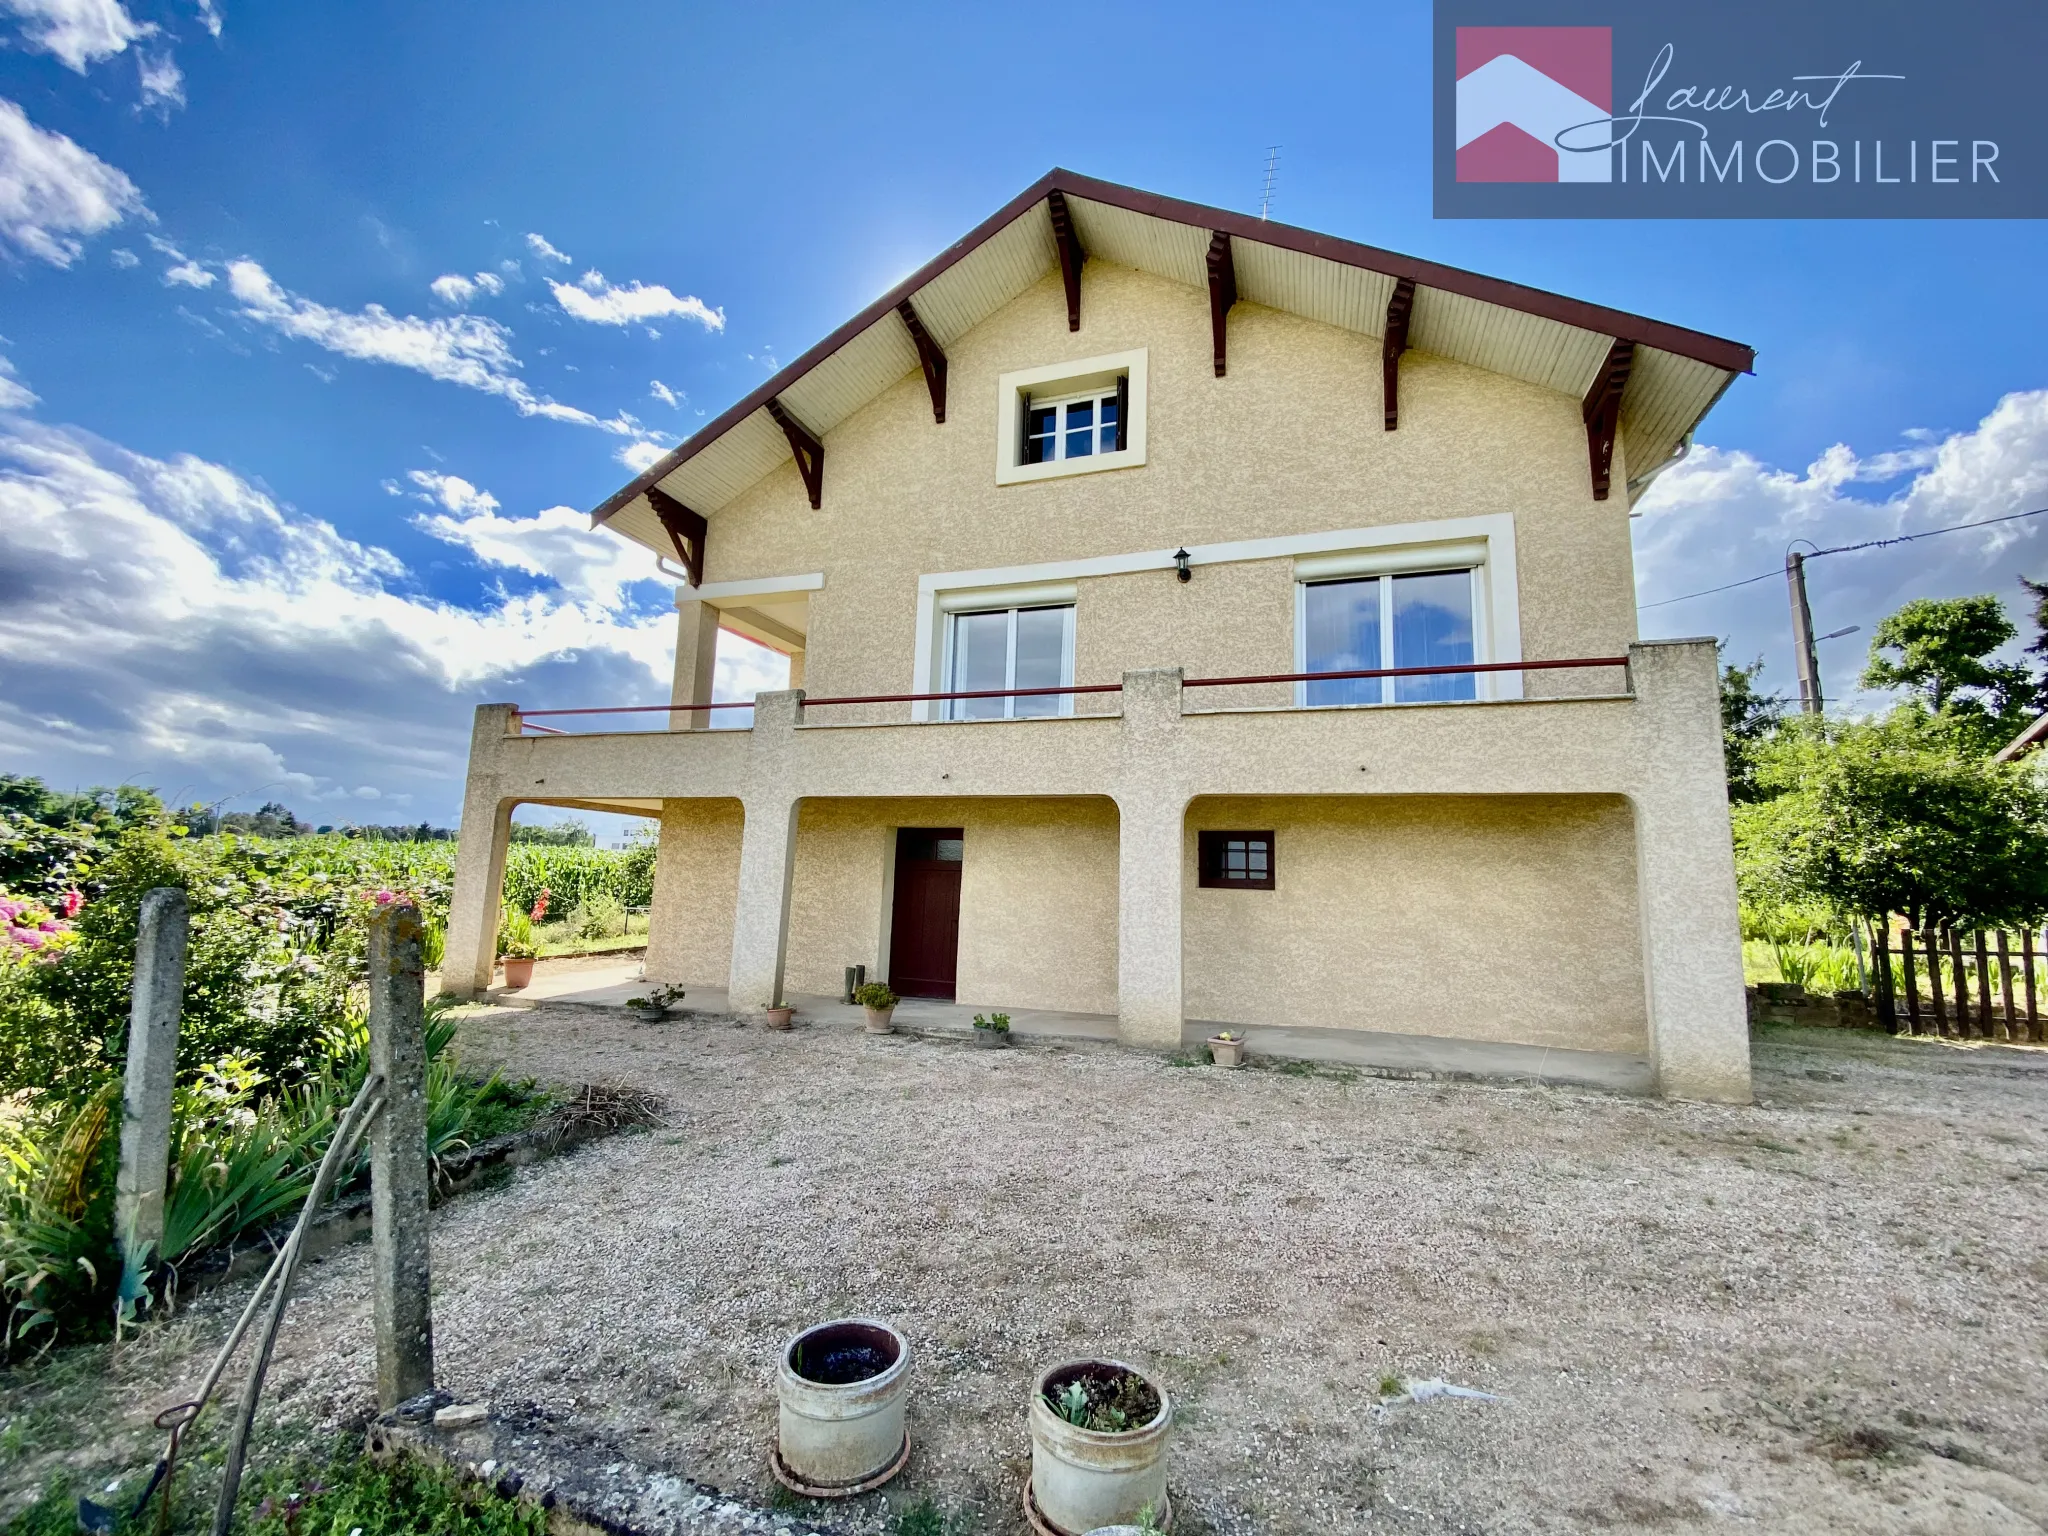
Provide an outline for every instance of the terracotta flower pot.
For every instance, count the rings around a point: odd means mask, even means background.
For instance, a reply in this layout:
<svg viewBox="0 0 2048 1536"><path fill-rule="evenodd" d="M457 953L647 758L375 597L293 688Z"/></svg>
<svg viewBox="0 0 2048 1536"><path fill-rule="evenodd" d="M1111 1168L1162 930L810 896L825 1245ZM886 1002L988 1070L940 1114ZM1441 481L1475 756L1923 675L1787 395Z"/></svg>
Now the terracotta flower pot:
<svg viewBox="0 0 2048 1536"><path fill-rule="evenodd" d="M1220 1037L1209 1037L1206 1043L1210 1051L1214 1064L1227 1068L1237 1068L1243 1066L1243 1038L1227 1039Z"/></svg>
<svg viewBox="0 0 2048 1536"><path fill-rule="evenodd" d="M893 1033L893 1007L880 1009L871 1007L864 1008L865 1018L863 1028L864 1033L884 1034Z"/></svg>
<svg viewBox="0 0 2048 1536"><path fill-rule="evenodd" d="M507 989L523 989L531 983L535 963L535 959L530 957L522 958L507 957L503 959L504 984Z"/></svg>
<svg viewBox="0 0 2048 1536"><path fill-rule="evenodd" d="M793 1006L780 1006L764 1009L762 1015L764 1026L770 1030L787 1031L792 1029Z"/></svg>

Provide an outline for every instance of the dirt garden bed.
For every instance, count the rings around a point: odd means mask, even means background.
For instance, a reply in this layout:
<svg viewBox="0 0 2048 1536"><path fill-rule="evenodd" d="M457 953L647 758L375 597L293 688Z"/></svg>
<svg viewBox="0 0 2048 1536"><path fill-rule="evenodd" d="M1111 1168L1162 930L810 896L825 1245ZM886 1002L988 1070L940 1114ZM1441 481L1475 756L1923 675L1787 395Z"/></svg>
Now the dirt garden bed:
<svg viewBox="0 0 2048 1536"><path fill-rule="evenodd" d="M929 1498L967 1530L1013 1533L1028 1449L1022 1398L1036 1366L1093 1351L1148 1364L1174 1397L1181 1427L1170 1465L1178 1529L1187 1532L1638 1530L2020 1531L2048 1524L2048 1381L2039 1320L2048 1271L2048 1051L1898 1041L1839 1031L1766 1030L1758 1039L1759 1108L1672 1106L1567 1090L1389 1082L1329 1072L1190 1068L1104 1046L1035 1046L988 1054L945 1042L802 1027L787 1037L700 1018L649 1024L597 1009L480 1011L463 1028L464 1059L550 1080L637 1083L668 1103L667 1124L535 1166L436 1215L436 1327L441 1380L609 1468L668 1473L767 1507L776 1347L800 1325L847 1311L887 1317L916 1350L910 1469L884 1494L792 1514L843 1530L888 1532L907 1504ZM179 1397L242 1294L228 1285L80 1384L75 1354L61 1395L27 1371L6 1380L0 1417L42 1414L0 1489L10 1509L62 1463L93 1471L142 1460L147 1414ZM355 1246L311 1268L271 1371L279 1414L317 1428L362 1424L370 1412L372 1366L364 1252ZM1443 1399L1373 1415L1382 1376L1445 1377L1507 1396L1501 1405Z"/></svg>

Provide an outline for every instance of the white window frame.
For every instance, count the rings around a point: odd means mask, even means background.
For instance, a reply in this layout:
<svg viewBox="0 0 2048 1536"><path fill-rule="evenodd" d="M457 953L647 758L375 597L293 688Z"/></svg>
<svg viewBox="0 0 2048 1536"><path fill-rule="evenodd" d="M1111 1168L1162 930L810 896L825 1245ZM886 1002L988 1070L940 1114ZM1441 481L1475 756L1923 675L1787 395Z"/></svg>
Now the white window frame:
<svg viewBox="0 0 2048 1536"><path fill-rule="evenodd" d="M1491 661L1487 639L1487 599L1483 552L1477 560L1430 558L1425 550L1420 564L1401 558L1406 552L1389 552L1393 559L1380 561L1381 569L1345 570L1342 561L1297 561L1295 588L1295 652L1297 673L1310 670L1307 648L1306 606L1309 587L1329 584L1374 581L1379 582L1379 651L1383 667L1394 668L1394 610L1392 584L1395 575L1465 573L1470 581L1474 663ZM1493 680L1503 674L1474 673L1474 697L1469 700L1403 700L1396 698L1398 678L1380 678L1381 698L1376 702L1310 704L1307 697L1311 683L1302 680L1294 685L1297 708L1377 708L1423 704L1485 702L1498 696L1492 691ZM1334 565L1339 568L1317 570L1317 566Z"/></svg>
<svg viewBox="0 0 2048 1536"><path fill-rule="evenodd" d="M1332 530L1187 546L1190 567L1281 559L1293 559L1296 581L1348 573L1375 574L1385 569L1428 570L1473 563L1445 554L1450 547L1482 552L1483 601L1476 613L1475 656L1482 661L1511 662L1522 659L1515 513L1500 512L1371 527ZM970 607L1033 606L1074 600L1080 580L1156 571L1171 580L1177 551L1171 547L1024 565L920 574L912 661L913 693L943 692L934 680L944 676L945 613ZM1480 700L1522 699L1521 673L1478 674ZM912 720L930 722L942 718L936 702L912 704ZM1311 514L1279 506L1268 515L1306 520ZM1301 671L1301 637L1297 627L1295 671ZM1066 594L1024 599L1017 592Z"/></svg>
<svg viewBox="0 0 2048 1536"><path fill-rule="evenodd" d="M1145 348L1001 374L998 381L998 427L996 449L996 480L999 485L1021 484L1074 475L1139 467L1146 463L1146 412L1148 354ZM1125 378L1128 418L1123 424L1125 447L1120 451L1032 464L1022 463L1024 413L1028 401L1051 404L1112 393L1119 378Z"/></svg>
<svg viewBox="0 0 2048 1536"><path fill-rule="evenodd" d="M1029 423L1030 413L1040 409L1056 409L1059 413L1058 424L1051 436L1056 451L1053 457L1039 463L1078 463L1078 458L1070 461L1067 453L1070 430L1066 415L1069 408L1078 404L1086 404L1097 411L1104 402L1114 402L1117 398L1114 388L1098 387L1053 397L1033 393L1023 400L1020 418L1020 455ZM1090 424L1091 453L1078 457L1102 457L1100 446L1103 424L1099 418Z"/></svg>
<svg viewBox="0 0 2048 1536"><path fill-rule="evenodd" d="M1015 688L1017 614L1026 609L1059 609L1063 614L1060 686L1072 686L1074 679L1075 639L1075 604L1072 595L1057 595L1034 601L1028 591L1021 602L1007 595L996 601L966 602L958 606L947 606L944 627L944 651L940 675L947 680L946 692L961 691L954 687L958 620L968 616L998 612L1009 615L1004 689ZM972 703L988 701L939 700L939 718L952 722L1016 718L1016 698L1003 698L1001 716L970 716L964 712ZM1070 693L1050 696L1054 703L1053 716L1071 716L1074 696ZM1022 718L1047 718L1042 715Z"/></svg>

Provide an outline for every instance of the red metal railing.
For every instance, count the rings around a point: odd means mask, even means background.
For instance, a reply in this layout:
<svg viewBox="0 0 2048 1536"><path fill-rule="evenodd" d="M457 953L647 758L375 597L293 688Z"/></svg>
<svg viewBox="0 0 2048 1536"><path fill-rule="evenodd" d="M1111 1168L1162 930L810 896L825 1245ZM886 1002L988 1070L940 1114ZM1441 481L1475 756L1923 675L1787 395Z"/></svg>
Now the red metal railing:
<svg viewBox="0 0 2048 1536"><path fill-rule="evenodd" d="M1424 667L1364 669L1183 679L1183 688L1192 688L1529 671L1628 666L1627 656L1488 663L1471 663ZM801 708L1121 693L1121 682L1005 690L977 690L811 698L801 700ZM571 734L555 728L531 723L535 718L625 714L695 714L700 711L754 708L753 700L704 703L589 707L514 712L520 732L531 729L554 735Z"/></svg>

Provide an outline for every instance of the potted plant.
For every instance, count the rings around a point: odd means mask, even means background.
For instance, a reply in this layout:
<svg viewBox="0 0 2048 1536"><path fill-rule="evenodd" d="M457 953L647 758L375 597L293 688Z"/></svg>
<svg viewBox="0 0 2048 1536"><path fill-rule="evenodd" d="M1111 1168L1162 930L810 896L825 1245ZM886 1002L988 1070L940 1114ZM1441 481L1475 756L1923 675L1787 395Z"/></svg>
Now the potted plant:
<svg viewBox="0 0 2048 1536"><path fill-rule="evenodd" d="M777 1444L770 1466L776 1479L791 1490L813 1498L845 1497L875 1489L900 1471L908 1456L905 1413L910 1355L907 1340L887 1323L855 1317L823 1323L797 1334L783 1349L777 1372L779 1408Z"/></svg>
<svg viewBox="0 0 2048 1536"><path fill-rule="evenodd" d="M865 1011L864 1033L886 1034L893 1031L892 1014L900 999L887 985L879 982L871 982L863 985L856 991L855 997Z"/></svg>
<svg viewBox="0 0 2048 1536"><path fill-rule="evenodd" d="M790 1031L793 1027L794 1006L779 1004L764 1009L762 1015L764 1027L776 1031Z"/></svg>
<svg viewBox="0 0 2048 1536"><path fill-rule="evenodd" d="M978 1014L973 1018L973 1038L975 1046L986 1049L1004 1048L1009 1044L1011 1024L1008 1014L1000 1012L985 1016Z"/></svg>
<svg viewBox="0 0 2048 1536"><path fill-rule="evenodd" d="M1206 1041L1214 1064L1227 1068L1237 1068L1243 1065L1243 1052L1244 1040L1242 1034L1225 1029Z"/></svg>
<svg viewBox="0 0 2048 1536"><path fill-rule="evenodd" d="M507 904L502 912L498 936L497 951L503 962L506 989L522 989L530 984L538 949L532 921L527 912L516 906Z"/></svg>
<svg viewBox="0 0 2048 1536"><path fill-rule="evenodd" d="M1078 1359L1052 1366L1039 1377L1029 1403L1033 1469L1025 1493L1025 1514L1036 1531L1073 1536L1106 1526L1141 1525L1149 1519L1170 1528L1172 1516L1166 1489L1166 1452L1173 1420L1172 1404L1159 1386L1136 1367L1109 1359Z"/></svg>
<svg viewBox="0 0 2048 1536"><path fill-rule="evenodd" d="M681 1003L686 994L683 986L671 984L657 988L646 996L627 1000L626 1007L640 1011L649 1021L660 1021Z"/></svg>

